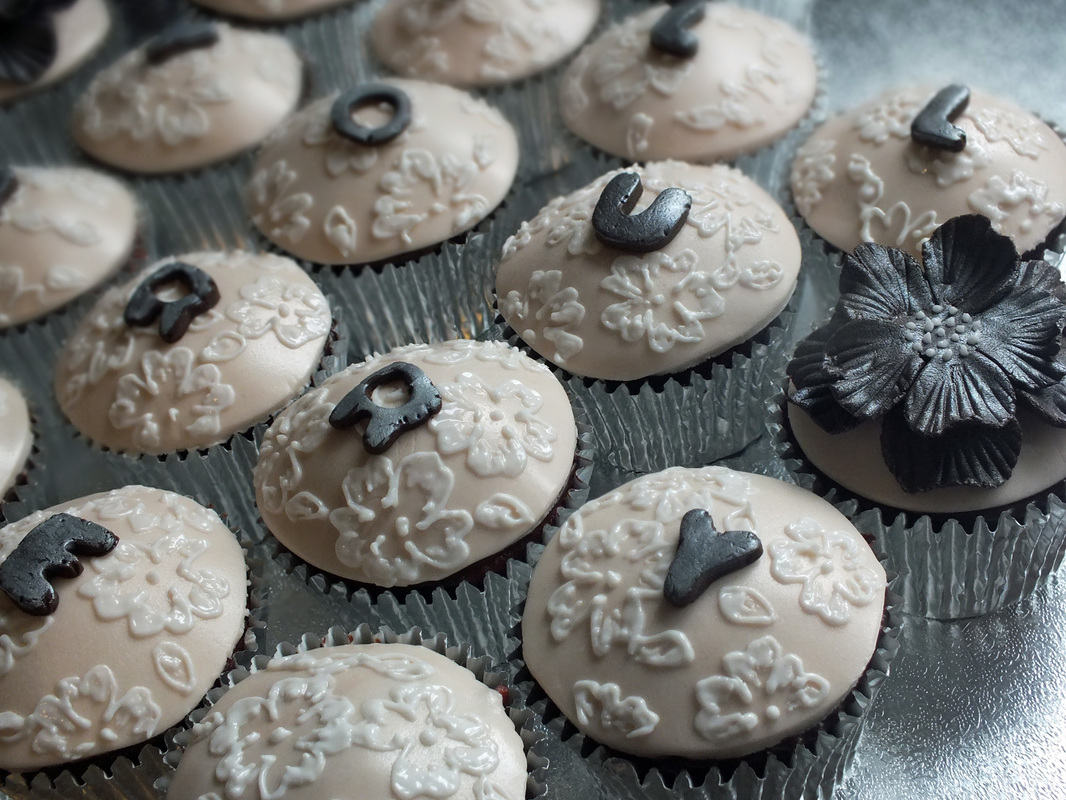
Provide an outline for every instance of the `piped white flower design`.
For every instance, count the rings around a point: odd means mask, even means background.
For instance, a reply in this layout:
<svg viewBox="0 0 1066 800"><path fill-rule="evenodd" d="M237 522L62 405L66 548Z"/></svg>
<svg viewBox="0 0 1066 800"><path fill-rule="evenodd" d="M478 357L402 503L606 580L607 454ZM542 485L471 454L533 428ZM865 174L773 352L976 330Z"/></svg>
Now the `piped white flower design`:
<svg viewBox="0 0 1066 800"><path fill-rule="evenodd" d="M623 300L606 307L601 316L603 326L618 333L625 342L638 342L645 338L649 347L656 353L666 353L679 343L701 342L705 334L703 322L720 316L725 310L725 301L715 288L710 274L695 270L699 258L693 250L686 250L673 257L662 251L640 256L621 256L611 264L611 274L601 281L601 287ZM674 274L680 279L670 279Z"/></svg>
<svg viewBox="0 0 1066 800"><path fill-rule="evenodd" d="M798 150L792 164L790 180L796 205L802 215L808 216L823 198L822 191L831 184L835 177L833 168L836 160L834 150L836 143L831 140L811 139Z"/></svg>
<svg viewBox="0 0 1066 800"><path fill-rule="evenodd" d="M325 169L331 177L338 177L349 170L361 175L369 170L377 163L379 148L365 146L346 139L337 134L327 113L311 115L303 132L302 141L305 146L323 148L325 156Z"/></svg>
<svg viewBox="0 0 1066 800"><path fill-rule="evenodd" d="M254 340L272 331L280 343L292 349L297 349L310 342L323 337L329 332L330 322L329 308L324 298L314 287L293 284L273 276L263 276L254 283L242 286L239 293L241 300L235 302L226 310L226 316L238 323L237 334Z"/></svg>
<svg viewBox="0 0 1066 800"><path fill-rule="evenodd" d="M152 82L141 81L136 74L145 68L143 52L134 52L112 69L102 73L90 86L77 106L85 132L95 140L106 140L125 133L137 142L157 137L168 146L177 146L190 139L203 138L211 128L207 107L232 101L234 94L228 76L215 71L212 52L201 50L180 55L161 65L153 67Z"/></svg>
<svg viewBox="0 0 1066 800"><path fill-rule="evenodd" d="M543 462L550 462L554 455L552 445L557 437L555 430L538 416L544 401L538 392L513 378L492 386L474 373L462 372L452 382L437 384L443 403L441 411L429 422L430 429L436 434L438 447L443 455L466 452L466 465L479 477L507 476L518 477L524 472L528 456Z"/></svg>
<svg viewBox="0 0 1066 800"><path fill-rule="evenodd" d="M1003 109L985 108L972 112L973 122L990 143L1006 141L1018 155L1035 160L1039 158L1041 151L1048 150L1048 145L1042 132L1040 123L1034 119L1025 118Z"/></svg>
<svg viewBox="0 0 1066 800"><path fill-rule="evenodd" d="M669 470L647 476L630 484L625 495L618 499L643 515L649 514L657 521L666 524L677 523L692 508L714 509L719 530L757 530L753 507L750 501L750 481L743 474L715 467L702 469L699 481L688 481L684 470ZM727 513L722 504L733 508Z"/></svg>
<svg viewBox="0 0 1066 800"><path fill-rule="evenodd" d="M438 452L412 453L396 463L386 456L372 456L363 467L349 471L342 484L346 505L331 512L328 518L339 533L335 552L342 564L358 568L376 585L387 587L424 581L426 567L446 574L462 565L470 551L465 539L474 524L468 511L447 509L454 485L454 474L443 463ZM416 509L418 517L408 516L405 509Z"/></svg>
<svg viewBox="0 0 1066 800"><path fill-rule="evenodd" d="M24 613L12 604L7 598L0 599L0 679L13 668L15 661L32 651L38 644L41 638L54 621L54 615L34 616Z"/></svg>
<svg viewBox="0 0 1066 800"><path fill-rule="evenodd" d="M875 571L864 565L862 547L854 538L842 532L828 531L818 522L810 518L804 518L785 527L785 533L790 541L779 540L771 543L767 551L771 561L771 575L783 584L802 584L799 602L802 609L807 613L816 615L829 625L842 626L851 620L851 606L865 607L878 597L879 578Z"/></svg>
<svg viewBox="0 0 1066 800"><path fill-rule="evenodd" d="M30 750L39 755L56 755L67 761L79 759L100 750L102 743L125 739L142 740L150 738L154 734L162 713L148 688L136 686L121 694L114 674L108 666L98 665L81 677L71 676L59 681L55 694L48 694L38 700L32 712L24 717L13 711L0 712L0 742L15 743L30 739Z"/></svg>
<svg viewBox="0 0 1066 800"><path fill-rule="evenodd" d="M262 210L252 217L257 226L273 238L284 239L294 243L300 242L310 229L311 223L306 214L314 204L314 198L307 192L289 193L297 176L283 158L256 172L249 184L248 192L253 203Z"/></svg>
<svg viewBox="0 0 1066 800"><path fill-rule="evenodd" d="M540 336L554 345L555 349L551 359L562 367L584 348L584 341L571 331L580 325L585 316L586 310L579 300L579 294L576 288L563 285L563 273L559 270L537 270L532 273L526 294L513 290L499 300L501 312L527 342L534 343L538 335L531 325L534 321L541 327Z"/></svg>
<svg viewBox="0 0 1066 800"><path fill-rule="evenodd" d="M830 688L828 680L816 674L805 672L800 657L785 653L779 642L772 636L765 636L750 643L744 651L729 652L723 659L725 674L708 677L695 684L700 709L695 718L695 727L700 736L710 741L723 742L744 736L765 720L772 723L784 716L800 709L815 707L826 699ZM770 701L760 715L753 707L758 699Z"/></svg>
<svg viewBox="0 0 1066 800"><path fill-rule="evenodd" d="M913 120L922 109L928 98L909 92L894 93L885 98L878 104L855 117L854 128L859 131L859 136L862 141L883 144L890 136L903 139L910 138L910 127Z"/></svg>
<svg viewBox="0 0 1066 800"><path fill-rule="evenodd" d="M572 689L575 703L578 722L584 726L591 726L623 732L628 740L651 734L659 724L660 716L651 710L644 699L638 696L622 697L620 686L614 683L603 684L590 680L582 680L575 683Z"/></svg>
<svg viewBox="0 0 1066 800"><path fill-rule="evenodd" d="M621 646L638 662L655 667L681 667L694 661L695 651L687 635L678 629L648 633L644 604L661 602L664 582L677 545L666 541L662 523L652 521L627 520L616 523L608 530L585 531L582 517L574 516L558 535L564 552L560 569L565 582L551 594L547 604L551 634L556 641L562 642L587 621L593 654L603 657L615 646ZM636 585L618 587L616 573L610 569L611 562L638 563L642 565Z"/></svg>
<svg viewBox="0 0 1066 800"><path fill-rule="evenodd" d="M198 436L213 436L222 432L220 414L236 402L236 390L222 380L222 373L214 363L195 366L196 356L189 348L178 347L165 352L151 350L142 356L140 374L133 373L122 376L117 383L115 399L108 412L110 421L120 430L134 428L133 444L142 449L155 449L161 446L163 428L167 425L180 425L183 430ZM146 410L144 406L156 406L167 399L171 406L158 417L155 412Z"/></svg>

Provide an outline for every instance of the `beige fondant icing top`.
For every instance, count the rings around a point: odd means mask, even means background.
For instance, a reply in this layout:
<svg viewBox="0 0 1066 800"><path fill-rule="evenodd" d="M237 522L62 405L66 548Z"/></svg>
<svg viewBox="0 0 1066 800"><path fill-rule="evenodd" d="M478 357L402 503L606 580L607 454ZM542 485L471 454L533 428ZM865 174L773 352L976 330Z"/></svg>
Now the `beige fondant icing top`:
<svg viewBox="0 0 1066 800"><path fill-rule="evenodd" d="M90 156L110 165L138 173L167 173L205 166L231 157L263 141L296 106L303 90L302 65L292 46L281 36L216 25L220 40L211 46L182 52L156 65L146 63L146 44L136 49L97 75L74 107L73 138Z"/></svg>
<svg viewBox="0 0 1066 800"><path fill-rule="evenodd" d="M534 572L522 621L523 655L537 682L580 730L594 740L625 752L651 757L730 758L756 752L810 728L831 713L862 677L874 652L881 627L886 585L884 570L852 524L826 501L793 485L719 467L697 469L674 468L637 479L581 508L550 542ZM709 511L718 532L755 531L764 551L758 560L713 582L692 604L678 608L666 602L662 588L678 549L681 518L692 508Z"/></svg>
<svg viewBox="0 0 1066 800"><path fill-rule="evenodd" d="M600 14L600 0L446 0L390 0L377 14L371 32L371 41L376 55L391 69L404 76L462 86L483 86L513 81L539 72L562 60L579 46L590 33Z"/></svg>
<svg viewBox="0 0 1066 800"><path fill-rule="evenodd" d="M767 193L737 170L721 165L706 167L672 161L612 172L571 194L554 200L506 242L496 276L497 307L508 324L538 353L576 375L612 380L629 380L676 372L730 349L761 330L783 310L795 290L801 257L799 240L786 215ZM590 219L605 185L623 170L641 175L644 191L633 213L640 214L666 189L679 186L692 196L692 209L679 234L661 250L643 254L624 253L599 242Z"/></svg>
<svg viewBox="0 0 1066 800"><path fill-rule="evenodd" d="M110 16L105 0L78 0L73 5L53 15L57 40L57 57L38 80L26 85L0 81L0 104L8 103L28 93L53 84L70 73L90 56L102 43L110 27Z"/></svg>
<svg viewBox="0 0 1066 800"><path fill-rule="evenodd" d="M350 367L296 401L278 416L263 441L255 474L257 504L266 524L285 546L318 568L343 577L380 586L403 586L441 579L502 550L531 532L555 506L570 478L576 449L576 424L565 390L547 368L506 344L462 340L400 348ZM336 405L373 373L397 361L421 368L440 394L441 410L422 425L404 433L381 455L368 454L363 438L366 422L345 430L333 428L328 420ZM401 385L389 383L373 393L374 403L387 407L402 404L407 397Z"/></svg>
<svg viewBox="0 0 1066 800"><path fill-rule="evenodd" d="M243 632L246 609L246 572L242 548L218 515L187 498L157 489L130 486L42 510L0 530L0 563L6 560L32 529L60 512L101 525L119 538L118 546L103 557L79 557L84 570L78 577L52 580L59 604L50 616L30 616L0 591L0 769L18 771L60 764L144 742L179 722L198 703L217 678Z"/></svg>
<svg viewBox="0 0 1066 800"><path fill-rule="evenodd" d="M938 91L938 87L911 87L889 91L871 102L824 123L798 151L791 170L791 185L797 207L813 230L837 247L850 252L863 241L901 248L918 257L923 241L951 217L974 213L990 217L994 230L1013 239L1020 253L1038 246L1066 215L1066 145L1046 124L1011 103L973 90L967 109L953 121L967 136L966 148L957 154L913 143L910 132L912 121Z"/></svg>
<svg viewBox="0 0 1066 800"><path fill-rule="evenodd" d="M817 425L805 411L789 404L788 412L794 438L811 464L845 488L876 503L919 513L962 513L1010 505L1042 492L1066 479L1066 430L1049 425L1024 409L1019 409L1017 415L1022 431L1021 449L1011 477L998 487L990 488L955 486L916 493L907 493L888 469L881 452L881 421L868 422L841 434L830 434Z"/></svg>
<svg viewBox="0 0 1066 800"><path fill-rule="evenodd" d="M326 298L304 272L289 259L270 254L230 253L190 253L154 264L128 284L107 291L65 344L56 368L55 389L61 407L73 424L98 445L125 452L159 454L214 445L262 420L291 400L307 383L320 362L332 321ZM160 335L159 325L130 326L123 315L135 290L161 266L178 260L206 272L218 286L220 299L216 306L194 318L185 336L170 345ZM157 296L170 302L186 294L186 288L161 287Z"/></svg>
<svg viewBox="0 0 1066 800"><path fill-rule="evenodd" d="M574 133L604 151L639 161L677 158L692 161L727 160L769 144L798 123L807 113L816 93L817 70L811 49L804 37L785 23L750 10L719 3L709 3L703 20L690 29L701 41L696 56L688 60L656 51L650 44L651 30L669 8L663 3L620 21L583 49L564 74L559 90L563 121Z"/></svg>
<svg viewBox="0 0 1066 800"><path fill-rule="evenodd" d="M167 800L316 800L357 796L362 800L464 799L521 800L526 796L527 763L522 740L504 710L499 693L477 680L469 671L427 648L409 645L370 644L324 648L274 660L227 692L193 730L168 792Z"/></svg>
<svg viewBox="0 0 1066 800"><path fill-rule="evenodd" d="M472 228L495 209L511 187L517 169L518 145L514 130L504 117L482 100L450 87L402 79L389 79L381 82L399 88L410 98L412 122L397 138L378 146L366 146L339 135L329 117L337 96L321 99L292 117L264 146L259 155L245 196L254 223L272 242L300 258L327 264L374 262L427 248ZM365 126L381 125L392 115L374 106L357 111L353 119Z"/></svg>
<svg viewBox="0 0 1066 800"><path fill-rule="evenodd" d="M22 167L13 169L19 186L9 200L0 207L0 328L16 325L38 317L63 305L101 283L127 261L135 241L137 226L137 207L131 194L114 179L89 170L63 167L51 168Z"/></svg>
<svg viewBox="0 0 1066 800"><path fill-rule="evenodd" d="M24 469L32 448L33 436L30 417L26 403L19 390L7 380L0 378L0 499L14 485L18 476Z"/></svg>
<svg viewBox="0 0 1066 800"><path fill-rule="evenodd" d="M291 20L335 7L351 1L349 0L193 0L196 4L222 13L257 21L278 21Z"/></svg>

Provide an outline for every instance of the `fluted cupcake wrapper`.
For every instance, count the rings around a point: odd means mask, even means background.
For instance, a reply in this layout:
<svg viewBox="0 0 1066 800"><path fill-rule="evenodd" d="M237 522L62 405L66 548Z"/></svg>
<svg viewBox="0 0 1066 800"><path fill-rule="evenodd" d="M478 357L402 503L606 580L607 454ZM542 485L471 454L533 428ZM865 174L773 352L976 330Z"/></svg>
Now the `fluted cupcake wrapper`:
<svg viewBox="0 0 1066 800"><path fill-rule="evenodd" d="M1066 484L1053 485L1039 502L1033 500L1009 509L968 514L966 523L954 518L934 522L930 516L886 510L826 479L809 463L791 435L786 416L784 390L779 386L778 394L767 404L768 427L773 447L795 483L824 497L846 515L861 532L874 538L886 554L888 566L900 575L901 611L942 621L990 614L1029 597L1059 568L1066 552Z"/></svg>
<svg viewBox="0 0 1066 800"><path fill-rule="evenodd" d="M273 653L276 658L330 647L349 644L396 643L423 646L445 657L470 671L476 679L492 689L503 689L507 713L522 739L528 764L526 800L536 800L546 795L548 780L548 762L540 750L545 733L536 726L535 715L525 706L524 697L510 684L506 670L497 668L489 656L472 654L469 644L450 644L446 634L425 634L416 626L403 633L396 633L388 627L377 629L363 623L350 632L341 627L331 627L324 636L306 633L297 644L280 643ZM163 757L165 774L156 779L154 797L163 796L191 738L191 727L210 713L212 706L231 688L249 676L265 668L271 659L266 654L241 659L240 665L224 676L219 686L209 692L203 704L190 714L183 729L170 731L166 736L166 752Z"/></svg>
<svg viewBox="0 0 1066 800"><path fill-rule="evenodd" d="M579 756L600 784L609 788L609 796L621 800L743 800L772 800L829 797L851 761L868 712L889 672L890 665L899 650L902 621L900 615L899 578L890 570L888 558L874 543L873 550L886 569L888 580L882 625L872 658L858 683L831 714L811 731L792 741L743 758L720 762L637 758L606 747L580 732L543 690L526 667L521 653L521 620L533 566L517 564L513 577L519 599L512 609L511 643L516 647L510 658L517 684L552 735L547 745L548 756L555 759L554 749L561 748ZM535 562L542 549L538 547L531 560Z"/></svg>

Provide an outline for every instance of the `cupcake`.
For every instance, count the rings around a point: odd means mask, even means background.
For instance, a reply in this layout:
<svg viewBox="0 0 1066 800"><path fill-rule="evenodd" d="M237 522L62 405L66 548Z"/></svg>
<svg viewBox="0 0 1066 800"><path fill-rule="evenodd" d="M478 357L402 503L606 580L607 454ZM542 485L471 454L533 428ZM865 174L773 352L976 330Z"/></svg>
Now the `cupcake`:
<svg viewBox="0 0 1066 800"><path fill-rule="evenodd" d="M796 288L801 256L799 240L785 213L763 190L737 170L722 165L703 167L664 161L608 173L582 189L552 201L506 242L496 273L497 306L505 322L543 358L577 376L614 381L633 381L682 371L720 355L750 340L781 314Z"/></svg>
<svg viewBox="0 0 1066 800"><path fill-rule="evenodd" d="M247 210L265 238L297 257L321 264L351 264L381 261L421 251L473 228L501 203L514 181L518 160L518 142L510 123L483 101L453 88L409 80L389 79L318 100L294 116L261 149L246 194Z"/></svg>
<svg viewBox="0 0 1066 800"><path fill-rule="evenodd" d="M333 575L376 587L408 587L460 576L472 579L492 566L486 561L538 531L555 508L583 501L575 469L587 463L587 455L578 453L579 436L567 393L549 370L506 344L463 340L400 348L347 368L296 401L278 416L263 440L255 473L256 498L265 524L284 546L315 567Z"/></svg>
<svg viewBox="0 0 1066 800"><path fill-rule="evenodd" d="M1009 102L958 84L945 87L918 86L892 90L864 105L824 123L798 151L791 169L791 187L798 210L818 234L840 250L851 251L865 241L903 249L913 256L920 256L923 241L952 217L976 213L989 218L995 231L1009 237L1021 253L1038 248L1066 216L1066 145L1048 125Z"/></svg>
<svg viewBox="0 0 1066 800"><path fill-rule="evenodd" d="M375 55L391 69L404 76L461 86L484 86L509 82L530 76L559 62L579 47L591 31L600 14L600 0L499 0L488 4L472 0L390 0L377 14L371 32L371 42Z"/></svg>
<svg viewBox="0 0 1066 800"><path fill-rule="evenodd" d="M874 524L895 567L909 579L908 599L934 616L974 614L1017 598L1022 583L1031 591L1035 576L1051 567L1014 547L1043 547L1066 536L1056 514L1049 520L1049 493L1061 495L1066 472L1066 366L1059 352L1066 314L1066 289L1058 272L1042 261L1020 261L1011 239L995 232L988 218L972 215L953 219L934 231L924 245L921 264L903 250L866 243L845 258L840 283L841 296L831 321L801 342L789 367L788 424L808 473L815 470L879 515ZM991 559L978 561L970 549L986 547L990 536L998 543ZM931 528L943 526L943 537L931 537Z"/></svg>
<svg viewBox="0 0 1066 800"><path fill-rule="evenodd" d="M411 645L393 640L419 642L420 635L374 637L365 626L348 636L332 630L324 646L253 663L251 674L231 676L235 685L218 698L193 727L176 738L185 746L167 791L167 800L193 800L204 797L238 797L255 800L284 796L288 800L350 796L356 784L359 797L368 800L423 797L524 800L530 781L526 749L533 736L513 709L507 711L497 676L486 673L482 661L468 657L465 650L445 647L443 637ZM329 645L354 639L356 643Z"/></svg>
<svg viewBox="0 0 1066 800"><path fill-rule="evenodd" d="M19 477L23 473L33 445L33 435L30 415L25 401L18 389L6 379L0 377L0 499L15 485Z"/></svg>
<svg viewBox="0 0 1066 800"><path fill-rule="evenodd" d="M144 742L178 722L196 706L221 672L243 633L247 597L244 555L232 533L213 512L180 495L139 486L130 486L55 506L0 529L0 759L0 769L25 771L66 764Z"/></svg>
<svg viewBox="0 0 1066 800"><path fill-rule="evenodd" d="M601 757L625 755L658 759L655 768L699 777L710 768L707 784L730 783L737 758L759 764L759 754L771 747L778 758L762 760L767 786L790 786L787 796L804 796L812 790L828 791L848 758L858 732L854 717L876 690L895 642L884 632L886 573L857 530L828 502L791 484L715 466L697 469L674 468L634 480L578 509L548 545L534 570L522 619L522 658L539 687L586 738L612 749Z"/></svg>
<svg viewBox="0 0 1066 800"><path fill-rule="evenodd" d="M0 104L8 103L28 93L47 86L65 77L89 57L102 43L110 27L110 16L104 0L30 0L29 2L7 3L0 12L0 22L3 26L3 43L0 49Z"/></svg>
<svg viewBox="0 0 1066 800"><path fill-rule="evenodd" d="M103 163L135 173L160 174L198 168L230 158L262 142L295 108L303 90L302 65L292 46L281 36L237 29L224 24L182 23L168 29L97 75L74 107L73 132L76 143L88 154Z"/></svg>
<svg viewBox="0 0 1066 800"><path fill-rule="evenodd" d="M0 329L22 324L58 308L105 281L129 259L136 238L138 218L137 205L130 193L117 180L89 170L69 167L22 167L0 169L0 288Z"/></svg>
<svg viewBox="0 0 1066 800"><path fill-rule="evenodd" d="M198 5L218 12L259 22L276 22L289 21L336 7L350 2L350 0L192 0Z"/></svg>
<svg viewBox="0 0 1066 800"><path fill-rule="evenodd" d="M688 1L660 4L618 22L582 50L561 79L560 99L563 121L573 133L603 151L639 161L675 158L691 161L727 160L756 150L781 137L807 115L816 95L818 69L808 41L787 24L759 13L723 3L706 4L701 0Z"/></svg>
<svg viewBox="0 0 1066 800"><path fill-rule="evenodd" d="M246 430L285 405L306 386L321 361L332 323L328 302L308 276L290 260L272 254L231 253L190 253L154 264L129 283L106 292L71 336L58 359L54 384L61 409L80 432L101 447L133 454L163 454L210 447Z"/></svg>

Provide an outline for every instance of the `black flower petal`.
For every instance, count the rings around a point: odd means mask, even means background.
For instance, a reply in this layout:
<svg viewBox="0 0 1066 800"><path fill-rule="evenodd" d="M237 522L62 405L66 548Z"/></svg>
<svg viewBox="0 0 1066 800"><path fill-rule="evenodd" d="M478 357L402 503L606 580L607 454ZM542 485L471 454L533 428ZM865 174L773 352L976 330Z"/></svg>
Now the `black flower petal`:
<svg viewBox="0 0 1066 800"><path fill-rule="evenodd" d="M916 378L923 364L922 359L905 339L899 325L888 321L873 319L859 319L843 325L828 338L825 347L830 373L836 377L831 387L834 398L850 414L862 420L869 420L883 415L901 400Z"/></svg>
<svg viewBox="0 0 1066 800"><path fill-rule="evenodd" d="M955 357L948 363L936 357L928 360L913 383L904 403L907 421L913 431L929 436L939 436L951 429L964 424L976 424L997 428L1007 425L1013 418L1015 411L1015 391L1006 373L996 364L979 352L972 352L966 357Z"/></svg>
<svg viewBox="0 0 1066 800"><path fill-rule="evenodd" d="M812 333L798 345L793 358L788 366L787 373L795 389L789 396L789 401L805 411L821 428L832 434L838 434L856 427L861 422L842 408L834 398L830 388L835 378L826 370L825 341L839 326L835 323L830 323Z"/></svg>
<svg viewBox="0 0 1066 800"><path fill-rule="evenodd" d="M845 257L840 278L840 296L839 305L852 318L892 319L928 308L933 304L932 296L919 263L906 251L870 244L862 244L857 247L853 254Z"/></svg>
<svg viewBox="0 0 1066 800"><path fill-rule="evenodd" d="M971 425L960 426L941 436L932 437L914 433L898 409L884 418L881 436L882 458L904 490L913 493L951 486L995 487L1003 484L1011 475L1021 449L1021 426L1014 420L999 428Z"/></svg>
<svg viewBox="0 0 1066 800"><path fill-rule="evenodd" d="M1016 285L1019 272L1017 251L1010 239L993 231L990 221L983 216L968 215L952 219L936 230L923 247L923 264L936 302L946 305L954 305L972 314L980 312L1002 300Z"/></svg>
<svg viewBox="0 0 1066 800"><path fill-rule="evenodd" d="M983 327L977 348L995 361L1020 388L1037 390L1058 382L1064 375L1061 366L1054 362L1060 347L1060 338L1066 315L1066 307L1052 295L1036 289L1020 289L978 317Z"/></svg>
<svg viewBox="0 0 1066 800"><path fill-rule="evenodd" d="M1066 285L1059 270L1042 260L1032 260L1021 263L1017 287L1020 289L1024 288L1035 289L1051 294L1061 301L1066 302Z"/></svg>
<svg viewBox="0 0 1066 800"><path fill-rule="evenodd" d="M34 11L17 20L0 24L0 80L12 83L27 84L38 79L54 61L58 50L58 43L50 13Z"/></svg>
<svg viewBox="0 0 1066 800"><path fill-rule="evenodd" d="M1057 427L1066 428L1066 378L1049 386L1034 391L1022 389L1018 393L1018 397L1030 410L1035 412L1041 419L1049 424ZM1066 371L1066 352L1060 351L1056 359L1057 368Z"/></svg>

